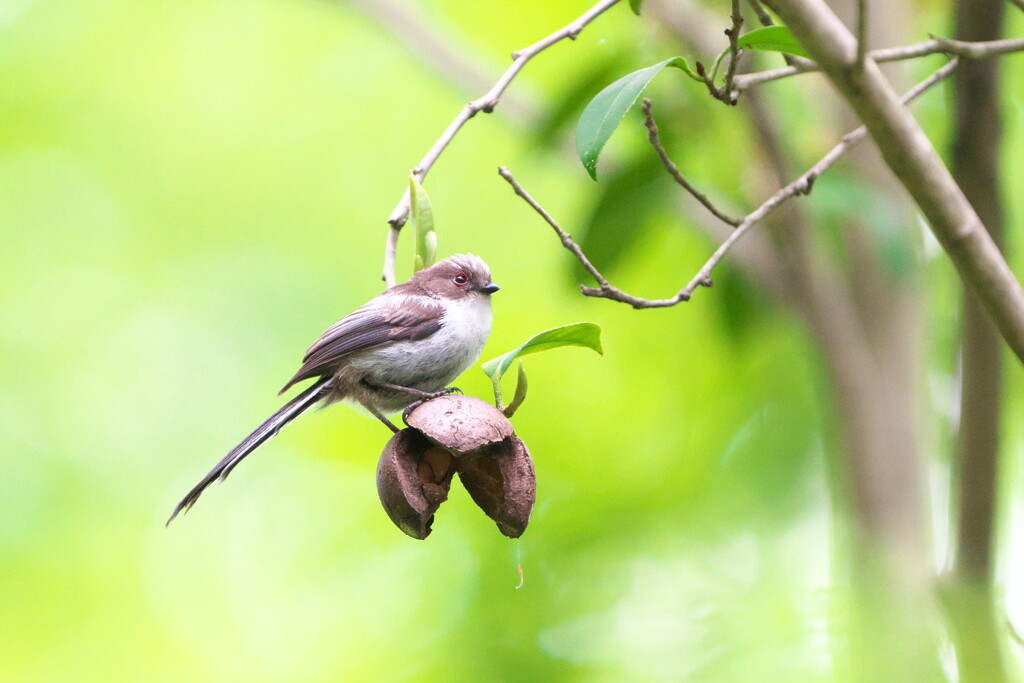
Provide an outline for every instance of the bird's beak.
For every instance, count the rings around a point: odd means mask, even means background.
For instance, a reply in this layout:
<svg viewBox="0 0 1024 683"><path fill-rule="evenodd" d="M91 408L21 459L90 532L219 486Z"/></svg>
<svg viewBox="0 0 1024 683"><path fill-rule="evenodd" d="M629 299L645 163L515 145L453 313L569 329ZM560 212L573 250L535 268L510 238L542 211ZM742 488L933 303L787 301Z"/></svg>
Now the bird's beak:
<svg viewBox="0 0 1024 683"><path fill-rule="evenodd" d="M488 295L492 294L500 289L500 287L494 283L490 283L486 285L479 288L479 291L483 293Z"/></svg>

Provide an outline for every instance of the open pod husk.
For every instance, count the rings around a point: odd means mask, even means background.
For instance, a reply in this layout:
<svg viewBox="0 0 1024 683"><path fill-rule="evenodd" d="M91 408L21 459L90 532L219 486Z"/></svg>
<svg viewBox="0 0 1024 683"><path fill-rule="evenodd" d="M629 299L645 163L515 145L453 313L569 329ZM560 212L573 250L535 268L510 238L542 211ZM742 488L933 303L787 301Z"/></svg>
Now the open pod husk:
<svg viewBox="0 0 1024 683"><path fill-rule="evenodd" d="M386 511L396 525L413 538L424 539L429 535L435 512L446 499L455 471L477 505L493 520L504 535L518 538L527 527L536 497L536 476L530 453L505 416L492 405L474 397L454 395L430 400L416 408L408 417L409 427L395 434L384 449L378 467L377 479L379 495Z"/></svg>

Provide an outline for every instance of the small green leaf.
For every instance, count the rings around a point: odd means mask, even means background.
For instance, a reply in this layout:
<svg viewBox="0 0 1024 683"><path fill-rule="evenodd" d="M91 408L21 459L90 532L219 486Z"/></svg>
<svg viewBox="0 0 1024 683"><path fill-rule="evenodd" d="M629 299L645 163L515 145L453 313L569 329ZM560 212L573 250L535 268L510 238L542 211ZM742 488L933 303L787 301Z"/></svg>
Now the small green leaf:
<svg viewBox="0 0 1024 683"><path fill-rule="evenodd" d="M411 213L414 224L414 241L415 245L414 266L414 272L433 265L436 256L437 238L434 229L434 223L432 209L429 197L424 189L413 174L410 174L410 189Z"/></svg>
<svg viewBox="0 0 1024 683"><path fill-rule="evenodd" d="M779 52L804 57L809 57L802 45L794 38L787 27L778 25L756 29L740 37L737 42L739 49L744 50ZM729 53L729 48L725 48L716 58L713 64L711 80L715 81L722 61Z"/></svg>
<svg viewBox="0 0 1024 683"><path fill-rule="evenodd" d="M559 150L565 135L565 129L574 127L580 112L580 103L588 101L594 93L599 91L609 83L619 77L625 55L617 52L609 52L593 56L593 62L587 65L586 69L575 74L572 79L547 98L547 105L539 121L529 127L538 145Z"/></svg>
<svg viewBox="0 0 1024 683"><path fill-rule="evenodd" d="M583 111L577 124L575 138L577 154L592 179L597 180L596 166L599 155L609 138L651 80L667 66L672 66L682 70L689 76L699 82L704 82L697 74L692 71L684 58L674 57L624 76L605 88L593 98Z"/></svg>
<svg viewBox="0 0 1024 683"><path fill-rule="evenodd" d="M502 408L500 381L502 376L515 360L523 356L565 346L579 346L589 348L603 355L600 339L600 327L593 323L576 323L549 329L536 335L516 348L502 355L485 362L482 366L483 372L491 378L495 390L496 404Z"/></svg>
<svg viewBox="0 0 1024 683"><path fill-rule="evenodd" d="M804 48L795 38L786 26L776 25L753 30L738 39L738 45L740 49L780 52L801 57L810 58Z"/></svg>
<svg viewBox="0 0 1024 683"><path fill-rule="evenodd" d="M629 5L631 9L636 15L640 15L641 11L641 6L644 0L629 0Z"/></svg>
<svg viewBox="0 0 1024 683"><path fill-rule="evenodd" d="M523 360L520 358L518 362L518 368L516 388L513 398L510 404L501 410L510 419L525 400L528 388L528 383Z"/></svg>

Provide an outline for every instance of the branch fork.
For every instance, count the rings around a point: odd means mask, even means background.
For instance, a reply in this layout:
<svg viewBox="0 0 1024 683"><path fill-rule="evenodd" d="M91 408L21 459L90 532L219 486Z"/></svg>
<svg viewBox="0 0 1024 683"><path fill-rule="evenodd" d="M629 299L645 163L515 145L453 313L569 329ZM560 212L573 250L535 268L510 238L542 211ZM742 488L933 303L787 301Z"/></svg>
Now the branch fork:
<svg viewBox="0 0 1024 683"><path fill-rule="evenodd" d="M581 293L585 296L608 299L627 304L636 309L671 307L683 302L688 302L699 287L712 287L711 272L746 232L779 206L792 198L810 194L816 179L831 167L851 149L868 136L867 126L861 126L843 136L839 143L806 172L779 190L754 210L736 222L716 208L706 197L698 192L684 179L661 145L650 101L645 99L643 109L651 143L673 178L720 220L735 228L690 281L672 297L661 299L647 299L630 294L611 284L591 262L581 248L541 205L528 194L505 167L499 168L499 173L512 187L516 194L529 204L554 230L565 248L570 251L597 282L597 287L581 286ZM908 104L930 88L947 78L958 67L959 59L954 58L904 95L901 102Z"/></svg>

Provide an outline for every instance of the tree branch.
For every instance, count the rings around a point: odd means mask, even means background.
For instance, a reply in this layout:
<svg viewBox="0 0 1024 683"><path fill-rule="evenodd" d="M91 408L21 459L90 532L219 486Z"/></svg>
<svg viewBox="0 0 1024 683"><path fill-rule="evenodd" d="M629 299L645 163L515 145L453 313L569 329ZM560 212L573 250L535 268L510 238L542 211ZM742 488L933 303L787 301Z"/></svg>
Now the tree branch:
<svg viewBox="0 0 1024 683"><path fill-rule="evenodd" d="M865 60L867 49L868 23L868 15L867 0L857 0L857 50L856 63L859 67L863 65Z"/></svg>
<svg viewBox="0 0 1024 683"><path fill-rule="evenodd" d="M648 131L648 140L657 153L666 169L676 182L686 190L701 204L718 219L734 227L740 224L741 220L729 216L717 208L705 195L694 188L681 174L677 166L669 157L661 142L658 127L653 118L651 100L645 97L641 106L645 117L644 123Z"/></svg>
<svg viewBox="0 0 1024 683"><path fill-rule="evenodd" d="M698 75L702 78L712 97L730 105L736 105L735 91L732 84L735 77L741 53L738 42L741 28L744 22L740 7L740 0L732 0L731 28L725 30L725 34L729 39L729 45L727 50L721 52L714 61L709 75L700 61L695 64ZM727 54L729 58L729 63L722 87L715 85L722 60Z"/></svg>
<svg viewBox="0 0 1024 683"><path fill-rule="evenodd" d="M962 325L961 382L960 420L954 465L956 475L952 486L955 503L953 574L961 580L989 586L994 573L995 527L1000 424L1003 404L1001 355L999 334L974 296L965 290ZM1000 195L1001 178L999 159L1002 137L1002 120L999 98L999 61L967 63L954 79L955 113L952 165L954 177L998 246L1004 242L1004 213ZM955 11L957 36L972 39L998 37L1002 32L1005 4L1000 0L960 0Z"/></svg>
<svg viewBox="0 0 1024 683"><path fill-rule="evenodd" d="M568 25L537 42L514 53L512 63L490 89L481 97L466 104L412 171L418 181L422 181L438 158L466 122L480 112L490 113L497 105L502 95L511 82L531 58L553 45L567 38L574 40L585 27L604 12L621 0L601 0L597 4ZM383 278L388 287L395 284L394 268L399 233L408 218L410 207L409 193L407 188L388 220L390 227L385 249Z"/></svg>
<svg viewBox="0 0 1024 683"><path fill-rule="evenodd" d="M748 0L748 3L758 18L759 21L763 27L774 26L774 21L770 14L765 9L759 0Z"/></svg>
<svg viewBox="0 0 1024 683"><path fill-rule="evenodd" d="M960 415L951 479L952 568L943 591L960 681L984 680L1000 683L1011 679L1002 646L1006 633L997 614L994 586L1000 438L1004 412L1003 361L1000 336L975 296L965 287L961 328ZM998 246L1003 243L1004 227L999 156L1002 139L999 64L998 60L968 62L954 79L954 107L952 163L953 175ZM998 38L1002 33L1006 8L1002 0L960 0L956 4L956 37L970 40Z"/></svg>
<svg viewBox="0 0 1024 683"><path fill-rule="evenodd" d="M1024 51L1024 39L1012 39L971 42L934 37L928 41L906 46L874 50L867 53L866 57L878 63L907 60L938 53L970 59L978 59L1010 53ZM818 71L819 67L815 62L805 61L799 64L748 74L739 75L734 80L733 87L738 93L756 85L805 73Z"/></svg>
<svg viewBox="0 0 1024 683"><path fill-rule="evenodd" d="M933 232L957 268L961 278L979 298L1018 359L1024 361L1024 291L974 211L916 120L902 104L875 63L869 59L863 69L852 69L856 49L854 36L822 0L770 0L767 4L773 8L821 67L867 127L887 164L915 201L927 219Z"/></svg>
<svg viewBox="0 0 1024 683"><path fill-rule="evenodd" d="M741 220L736 228L718 248L686 286L672 297L664 299L646 299L632 295L610 284L591 263L582 250L545 210L519 185L505 167L499 168L499 173L528 204L535 209L556 232L566 249L573 253L583 266L597 281L598 287L581 286L581 292L587 296L608 299L628 304L637 309L670 307L689 300L698 286L710 287L712 283L710 276L714 268L746 232L784 202L798 195L810 193L814 180L832 166L845 154L867 136L868 130L864 125L845 135L840 142L812 167L798 178L782 188ZM921 94L950 75L959 63L956 57L906 94L903 103L909 103Z"/></svg>
<svg viewBox="0 0 1024 683"><path fill-rule="evenodd" d="M739 61L740 51L738 44L741 28L744 22L742 14L740 10L740 0L732 0L732 9L731 16L732 26L727 32L729 39L729 50L730 60L724 80L722 88L723 93L728 96L732 93L733 89L732 85L735 77Z"/></svg>

